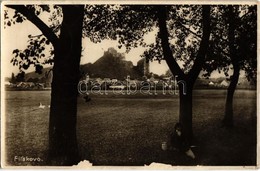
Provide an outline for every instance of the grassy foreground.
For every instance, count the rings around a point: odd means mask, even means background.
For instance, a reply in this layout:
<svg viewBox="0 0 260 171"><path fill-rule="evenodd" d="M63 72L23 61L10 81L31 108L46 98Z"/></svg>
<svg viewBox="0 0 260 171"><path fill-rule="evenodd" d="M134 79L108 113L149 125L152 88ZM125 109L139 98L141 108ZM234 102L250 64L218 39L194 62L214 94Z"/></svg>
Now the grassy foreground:
<svg viewBox="0 0 260 171"><path fill-rule="evenodd" d="M157 96L132 95L128 96L110 94L106 96L91 95L91 102L85 103L83 98L79 96L78 105L78 121L77 128L79 148L81 153L82 159L90 160L94 165L142 165L157 162L174 165L240 166L251 165L256 165L256 91L236 91L234 103L234 120L235 126L232 130L221 127L221 120L223 117L226 91L222 90L198 90L194 92L193 113L194 142L196 146L193 150L196 156L195 160L187 158L181 154L168 152L161 149L162 142L169 142L169 135L173 129L174 125L178 120L179 101L177 95ZM45 105L50 104L50 92L6 92L6 119L6 129L5 140L7 165L45 165L48 142L48 130L49 108L41 109L38 108L40 102ZM30 158L35 161L23 161L23 157Z"/></svg>

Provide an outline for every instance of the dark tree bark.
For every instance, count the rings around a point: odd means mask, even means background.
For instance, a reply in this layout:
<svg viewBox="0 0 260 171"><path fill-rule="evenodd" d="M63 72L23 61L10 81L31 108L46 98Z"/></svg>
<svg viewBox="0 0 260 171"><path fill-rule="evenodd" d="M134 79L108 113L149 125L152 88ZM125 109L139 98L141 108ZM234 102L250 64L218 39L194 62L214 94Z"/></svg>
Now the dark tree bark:
<svg viewBox="0 0 260 171"><path fill-rule="evenodd" d="M185 134L187 139L191 144L193 137L192 118L193 117L192 108L192 90L193 92L192 84L186 81L181 80L184 82L182 83L180 83L182 81L179 81L179 97L180 102L179 107L180 105L179 111L180 115L179 116L179 122L183 124L181 125L184 125L183 130L184 136Z"/></svg>
<svg viewBox="0 0 260 171"><path fill-rule="evenodd" d="M179 84L179 98L180 102L179 117L179 121L183 126L184 134L191 144L193 136L192 121L192 92L194 84L201 70L205 60L205 56L207 51L209 39L210 31L210 5L203 5L202 10L202 15L203 35L201 39L200 46L193 66L187 75L184 73L179 66L173 56L173 54L169 44L169 35L166 24L167 18L167 8L164 6L157 6L157 10L159 29L159 36L161 40L164 58L172 73L178 76L177 80ZM183 91L184 86L185 88L185 95Z"/></svg>
<svg viewBox="0 0 260 171"><path fill-rule="evenodd" d="M44 35L52 44L54 48L54 59L53 76L51 98L51 102L49 126L49 146L48 165L70 165L77 164L80 160L77 141L76 130L77 108L77 85L79 81L79 69L82 45L82 29L84 13L84 5L75 6L77 5L66 5L62 6L63 20L59 39L54 33L53 30L46 25L42 20L35 15L34 11L29 9L23 5L7 5L7 7L12 8L23 15L37 27L39 28Z"/></svg>
<svg viewBox="0 0 260 171"><path fill-rule="evenodd" d="M233 127L233 98L238 81L239 77L240 68L239 63L239 56L236 55L235 42L235 19L235 15L233 11L233 6L231 5L229 5L227 15L228 13L228 21L229 25L228 32L229 45L231 61L234 69L233 74L231 77L231 81L229 86L227 90L227 94L225 108L225 113L223 121L223 126L228 127Z"/></svg>
<svg viewBox="0 0 260 171"><path fill-rule="evenodd" d="M223 121L223 126L228 127L233 127L233 98L238 81L239 77L239 66L235 67L234 68L234 72L232 76L230 84L227 90L226 102L225 107L225 113Z"/></svg>
<svg viewBox="0 0 260 171"><path fill-rule="evenodd" d="M53 76L51 98L51 104L49 126L49 156L48 160L50 165L70 165L77 164L80 160L78 148L76 131L77 109L77 97L78 93L77 89L77 85L79 81L79 69L82 45L82 30L84 10L84 6L82 5L77 6L65 5L62 7L63 15L63 19L59 41L54 51L54 59Z"/></svg>

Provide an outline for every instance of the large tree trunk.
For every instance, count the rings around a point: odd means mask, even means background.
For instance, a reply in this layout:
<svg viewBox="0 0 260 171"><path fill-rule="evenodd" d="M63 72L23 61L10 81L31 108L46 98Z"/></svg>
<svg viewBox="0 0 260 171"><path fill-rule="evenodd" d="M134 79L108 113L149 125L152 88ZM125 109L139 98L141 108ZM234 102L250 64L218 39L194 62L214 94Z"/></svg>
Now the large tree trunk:
<svg viewBox="0 0 260 171"><path fill-rule="evenodd" d="M188 81L181 80L179 82L178 80L179 94L180 105L179 112L179 122L184 126L183 128L183 132L190 144L191 142L193 137L192 120L192 90L193 92L192 84L187 82Z"/></svg>
<svg viewBox="0 0 260 171"><path fill-rule="evenodd" d="M234 67L234 72L232 78L231 76L231 81L229 86L227 90L227 94L225 108L225 113L223 121L223 126L228 127L233 127L233 98L235 91L239 78L239 70L240 72L239 66L235 66L237 67Z"/></svg>
<svg viewBox="0 0 260 171"><path fill-rule="evenodd" d="M62 7L63 15L63 19L60 36L59 40L55 49L54 56L53 79L52 83L51 102L49 126L49 156L48 160L50 165L70 165L77 164L80 160L78 148L76 131L77 109L77 85L79 81L79 69L82 45L82 29L84 10L84 6L82 5L77 6L65 5Z"/></svg>
<svg viewBox="0 0 260 171"><path fill-rule="evenodd" d="M170 47L169 40L169 35L167 27L167 18L168 12L166 6L157 6L156 10L157 10L159 30L159 38L161 39L161 43L164 57L168 66L173 74L178 77L179 87L180 109L179 118L179 122L182 123L184 130L184 134L191 144L193 136L192 125L192 94L193 86L200 72L202 67L205 60L205 55L207 51L209 39L210 31L210 5L202 5L202 15L203 35L201 40L200 47L192 68L186 75L179 66L175 59L174 59L172 51ZM183 90L184 86L186 90L186 94L183 94ZM185 85L181 84L179 83L184 83Z"/></svg>

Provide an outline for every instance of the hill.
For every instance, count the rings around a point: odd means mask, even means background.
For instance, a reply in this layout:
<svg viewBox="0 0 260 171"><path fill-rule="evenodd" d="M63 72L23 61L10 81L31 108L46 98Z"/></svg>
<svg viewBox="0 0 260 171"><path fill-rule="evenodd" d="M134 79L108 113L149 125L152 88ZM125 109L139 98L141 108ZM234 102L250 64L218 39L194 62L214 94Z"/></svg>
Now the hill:
<svg viewBox="0 0 260 171"><path fill-rule="evenodd" d="M127 61L125 60L125 56L123 54L119 53L114 49L113 48L109 48L108 50L104 52L103 56L99 58L96 62L84 64L80 66L81 77L83 77L87 74L92 78L115 78L121 80L125 79L129 74L131 78L140 78L144 75L140 69L144 66L139 66L140 65L139 63L137 67L136 65L135 67L131 61ZM49 83L52 78L52 72L51 74L52 67L47 67L49 68L43 68L42 73L43 74L39 74L34 72L25 73L24 80L28 82L34 82Z"/></svg>
<svg viewBox="0 0 260 171"><path fill-rule="evenodd" d="M90 77L95 78L115 78L121 80L125 79L129 74L131 78L140 78L143 76L142 72L137 68L139 67L132 65L134 64L130 61L126 61L124 56L123 54L119 53L114 49L109 47L108 51L104 52L103 56L96 61L96 62L92 64L90 63L83 65L80 66L80 69L83 76L86 74L90 75Z"/></svg>
<svg viewBox="0 0 260 171"><path fill-rule="evenodd" d="M137 69L139 67L132 65L134 64L130 61L126 61L124 55L119 53L114 49L109 47L108 51L104 52L103 56L96 61L96 62L92 64L90 63L83 65L80 66L80 69L83 75L87 74L91 76L89 77L96 78L116 78L120 80L121 80L125 79L129 74L131 78L140 78L143 76L141 72Z"/></svg>

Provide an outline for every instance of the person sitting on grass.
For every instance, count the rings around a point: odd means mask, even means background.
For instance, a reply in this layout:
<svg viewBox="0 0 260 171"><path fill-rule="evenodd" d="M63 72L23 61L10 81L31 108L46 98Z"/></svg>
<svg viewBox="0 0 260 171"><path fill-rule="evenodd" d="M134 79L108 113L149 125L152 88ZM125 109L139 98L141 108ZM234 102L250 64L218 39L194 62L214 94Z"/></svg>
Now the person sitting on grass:
<svg viewBox="0 0 260 171"><path fill-rule="evenodd" d="M187 156L193 158L191 159L195 159L195 156L192 150L191 149L187 139L185 137L183 133L183 129L181 123L176 123L174 128L174 132L171 135L171 144L174 150L177 150L181 152L184 152Z"/></svg>

